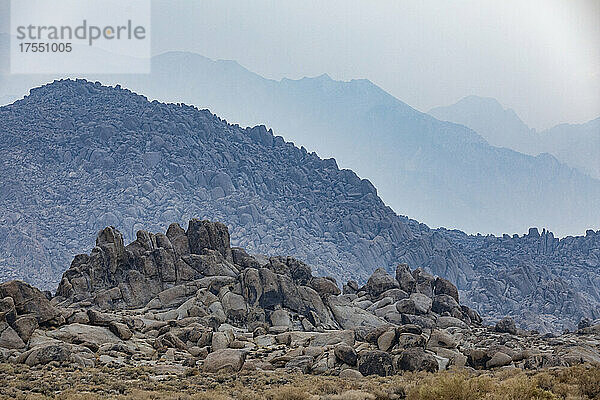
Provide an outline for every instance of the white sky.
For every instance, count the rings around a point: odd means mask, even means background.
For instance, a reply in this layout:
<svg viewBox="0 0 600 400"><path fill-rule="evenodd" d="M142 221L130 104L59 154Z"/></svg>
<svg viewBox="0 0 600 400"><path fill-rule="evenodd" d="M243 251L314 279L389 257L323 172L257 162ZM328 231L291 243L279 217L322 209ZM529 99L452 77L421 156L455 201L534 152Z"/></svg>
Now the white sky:
<svg viewBox="0 0 600 400"><path fill-rule="evenodd" d="M496 98L507 107L513 108L527 124L540 130L562 122L583 122L600 116L600 0L337 0L303 1L153 0L152 40L154 55L169 50L193 51L211 58L232 59L263 76L271 78L314 76L327 73L334 79L367 78L415 108L425 111L435 106L449 104L471 94ZM0 31L7 31L7 0L0 0Z"/></svg>

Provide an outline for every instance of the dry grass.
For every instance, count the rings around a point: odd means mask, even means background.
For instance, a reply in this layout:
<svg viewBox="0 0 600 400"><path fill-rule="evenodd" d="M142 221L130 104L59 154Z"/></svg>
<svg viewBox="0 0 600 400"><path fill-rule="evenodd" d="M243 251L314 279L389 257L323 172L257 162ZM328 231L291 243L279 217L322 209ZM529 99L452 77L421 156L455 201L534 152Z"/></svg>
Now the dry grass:
<svg viewBox="0 0 600 400"><path fill-rule="evenodd" d="M359 380L345 380L335 377L274 373L207 375L196 372L180 376L158 376L149 368L137 368L72 370L56 368L49 366L39 369L0 363L0 398L33 399L43 400L53 398L69 400L130 399L209 400L391 400L395 399L420 400L544 400L563 399L567 400L600 399L600 367L582 366L534 372L514 370L480 373L469 372L465 370L433 374L413 373L383 378L371 377Z"/></svg>

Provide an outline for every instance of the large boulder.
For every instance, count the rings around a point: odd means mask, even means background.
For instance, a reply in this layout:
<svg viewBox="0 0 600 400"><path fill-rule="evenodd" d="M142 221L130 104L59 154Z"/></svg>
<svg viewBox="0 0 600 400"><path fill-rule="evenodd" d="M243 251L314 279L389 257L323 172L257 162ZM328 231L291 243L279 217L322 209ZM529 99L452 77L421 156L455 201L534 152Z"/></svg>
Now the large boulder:
<svg viewBox="0 0 600 400"><path fill-rule="evenodd" d="M5 322L0 322L0 348L11 349L21 349L26 346L22 339L14 329Z"/></svg>
<svg viewBox="0 0 600 400"><path fill-rule="evenodd" d="M330 297L327 299L327 303L339 325L344 329L354 329L362 327L373 328L388 325L386 321L354 305L348 300L339 296L337 297Z"/></svg>
<svg viewBox="0 0 600 400"><path fill-rule="evenodd" d="M495 331L497 332L504 333L508 333L514 335L518 334L517 333L517 329L515 323L513 319L509 317L505 317L505 318L497 322L495 326Z"/></svg>
<svg viewBox="0 0 600 400"><path fill-rule="evenodd" d="M221 371L226 372L237 372L241 370L246 358L246 352L242 350L232 349L221 349L208 354L203 364L203 372L215 373Z"/></svg>
<svg viewBox="0 0 600 400"><path fill-rule="evenodd" d="M64 319L58 309L53 306L45 295L38 289L24 282L18 281L11 281L0 284L0 299L8 298L12 298L12 302L17 315L24 315L28 314L34 316L40 326L56 326L64 323Z"/></svg>
<svg viewBox="0 0 600 400"><path fill-rule="evenodd" d="M95 365L95 357L93 352L89 349L83 346L67 344L60 342L51 341L39 344L18 356L17 362L25 364L31 367L38 365L45 365L52 362L58 363L64 365L76 366L81 368L92 367Z"/></svg>
<svg viewBox="0 0 600 400"><path fill-rule="evenodd" d="M432 275L428 273L422 268L418 268L411 272L415 280L415 288L416 292L424 294L429 297L433 297L433 286L435 279Z"/></svg>
<svg viewBox="0 0 600 400"><path fill-rule="evenodd" d="M459 308L459 304L454 298L450 296L445 294L437 295L433 298L432 306L431 308L434 313L442 314L446 312L451 314L454 310Z"/></svg>
<svg viewBox="0 0 600 400"><path fill-rule="evenodd" d="M76 323L63 326L58 329L47 332L47 336L64 342L76 344L87 343L98 347L106 343L118 343L122 341L113 333L108 329L104 327L93 326Z"/></svg>
<svg viewBox="0 0 600 400"><path fill-rule="evenodd" d="M225 313L227 317L230 321L237 322L241 322L246 320L248 309L246 302L243 296L232 292L228 292L223 295L221 300L222 306Z"/></svg>
<svg viewBox="0 0 600 400"><path fill-rule="evenodd" d="M346 344L340 344L335 348L334 353L337 359L346 364L350 366L356 366L357 360L357 354L353 347Z"/></svg>
<svg viewBox="0 0 600 400"><path fill-rule="evenodd" d="M410 295L410 299L414 304L416 314L426 314L430 312L432 307L432 299L424 294L418 293L413 293Z"/></svg>
<svg viewBox="0 0 600 400"><path fill-rule="evenodd" d="M204 249L216 250L228 261L233 262L233 257L230 245L230 236L227 227L222 223L196 219L193 219L189 222L187 234L190 252L194 254L203 254Z"/></svg>
<svg viewBox="0 0 600 400"><path fill-rule="evenodd" d="M399 284L401 289L410 294L414 292L416 288L416 279L412 276L410 268L407 264L399 264L396 269L396 279Z"/></svg>
<svg viewBox="0 0 600 400"><path fill-rule="evenodd" d="M388 376L394 374L393 360L391 355L387 352L376 350L365 351L360 354L358 360L358 369L361 374L365 376L371 375Z"/></svg>
<svg viewBox="0 0 600 400"><path fill-rule="evenodd" d="M434 284L434 294L437 295L443 294L448 295L454 298L458 304L459 301L459 294L458 290L455 285L448 280L440 277L436 277Z"/></svg>
<svg viewBox="0 0 600 400"><path fill-rule="evenodd" d="M427 353L421 348L410 348L401 352L398 358L396 367L398 371L421 371L434 372L438 371L439 366L435 357L431 354Z"/></svg>
<svg viewBox="0 0 600 400"><path fill-rule="evenodd" d="M313 277L310 281L310 287L314 289L319 295L323 297L329 295L337 296L342 292L337 285L335 279L328 277Z"/></svg>
<svg viewBox="0 0 600 400"><path fill-rule="evenodd" d="M386 270L382 268L377 268L373 273L365 285L365 289L369 294L373 298L377 298L384 292L390 289L399 288L399 284Z"/></svg>

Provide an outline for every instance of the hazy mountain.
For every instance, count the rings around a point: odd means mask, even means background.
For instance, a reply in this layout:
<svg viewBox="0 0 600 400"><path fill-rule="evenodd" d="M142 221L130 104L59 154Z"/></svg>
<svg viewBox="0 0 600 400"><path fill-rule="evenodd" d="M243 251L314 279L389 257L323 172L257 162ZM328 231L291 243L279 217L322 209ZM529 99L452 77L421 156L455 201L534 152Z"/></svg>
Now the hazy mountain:
<svg viewBox="0 0 600 400"><path fill-rule="evenodd" d="M512 109L505 109L496 99L469 96L452 105L433 109L428 112L439 119L462 124L474 130L483 136L491 144L508 148L531 155L537 155L545 152L553 155L560 161L578 169L596 179L600 179L600 118L581 124L562 124L539 133L527 126Z"/></svg>
<svg viewBox="0 0 600 400"><path fill-rule="evenodd" d="M600 179L600 117L583 124L562 124L542 132L539 135L540 150L551 153L564 162L581 170L593 177Z"/></svg>
<svg viewBox="0 0 600 400"><path fill-rule="evenodd" d="M537 141L537 135L535 131L527 126L512 109L505 109L496 99L476 96L468 96L452 105L431 109L428 113L438 119L457 123L467 126L480 134L493 146L505 147L528 154L535 152Z"/></svg>
<svg viewBox="0 0 600 400"><path fill-rule="evenodd" d="M103 82L120 84L159 100L186 103L208 108L229 120L244 125L267 124L285 137L324 157L335 156L341 167L350 168L374 183L384 201L396 211L435 226L457 227L470 232L524 232L530 226L547 226L560 235L580 233L600 223L600 182L571 169L550 156L531 157L509 150L490 146L481 136L464 126L440 121L405 104L367 80L335 81L325 75L315 78L275 81L262 78L231 61L214 61L191 53L167 53L153 59L152 75L101 76Z"/></svg>
<svg viewBox="0 0 600 400"><path fill-rule="evenodd" d="M104 226L113 225L123 232L126 240L132 240L140 229L165 230L172 221L184 223L193 217L219 219L229 226L233 244L263 254L288 254L310 263L317 274L332 274L341 283L351 278L364 282L375 268L384 266L391 272L402 261L456 282L466 303L476 307L487 320L512 314L522 326L544 330L572 329L582 316L597 318L600 305L600 232L588 231L585 236L556 239L550 232L531 229L526 236L471 236L459 231L433 230L418 222L397 215L381 201L373 185L350 170L340 170L333 159L324 160L260 126L244 129L227 123L208 111L188 106L154 102L125 90L82 81L62 81L31 90L30 96L0 109L0 158L4 161L0 180L0 281L19 278L53 290L75 254L89 250L89 243ZM159 251L153 257L163 257Z"/></svg>
<svg viewBox="0 0 600 400"><path fill-rule="evenodd" d="M325 75L315 78L276 81L264 79L231 61L214 61L190 53L169 53L154 58L152 75L145 77L116 77L114 83L119 82L161 100L191 103L213 110L227 119L245 125L266 123L287 138L325 157L335 156L342 167L351 168L374 183L385 202L398 212L437 226L457 227L472 232L521 232L534 225L549 226L560 234L579 233L600 223L600 211L595 206L600 200L600 183L566 167L549 156L529 157L512 151L491 147L479 135L463 126L439 121L410 107L367 80L335 81Z"/></svg>

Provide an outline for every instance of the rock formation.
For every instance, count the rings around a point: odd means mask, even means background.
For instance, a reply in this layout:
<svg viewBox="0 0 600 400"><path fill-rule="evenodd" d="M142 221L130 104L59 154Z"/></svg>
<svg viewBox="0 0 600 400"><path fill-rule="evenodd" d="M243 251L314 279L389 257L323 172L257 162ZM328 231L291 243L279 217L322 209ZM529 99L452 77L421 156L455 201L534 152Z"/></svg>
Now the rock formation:
<svg viewBox="0 0 600 400"><path fill-rule="evenodd" d="M185 230L176 223L170 225L165 234L138 231L136 240L125 246L121 233L112 226L99 231L92 253L77 255L61 280L56 296L49 300L42 292L22 282L12 281L0 285L0 362L22 363L32 366L48 364L76 367L102 366L146 366L183 373L187 368L198 368L207 373L246 370L281 370L315 374L337 375L354 379L367 375L389 375L407 371L437 371L456 366L480 369L492 369L511 365L526 369L577 364L583 362L600 363L599 337L600 326L585 320L577 333L554 337L517 329L511 319L503 320L494 327L484 325L477 312L461 304L457 289L450 281L404 264L397 265L395 277L378 268L362 287L349 281L341 294L334 278L315 277L307 265L293 258L252 256L242 249L230 246L229 232L223 224L193 218Z"/></svg>
<svg viewBox="0 0 600 400"><path fill-rule="evenodd" d="M349 170L340 170L333 159L325 160L274 135L263 126L243 129L220 119L209 112L178 104L162 104L118 87L110 88L97 83L65 80L34 89L25 99L0 109L0 157L3 161L0 188L0 281L22 279L45 290L54 289L73 256L85 250L98 230L106 226L117 226L126 241L137 239L134 252L151 251L149 263L168 255L147 238L135 238L138 230L165 231L173 220L182 224L195 216L222 221L230 228L232 243L254 253L273 255L288 254L312 266L316 276L331 275L341 282L354 280L352 288L365 283L377 267L393 273L399 261L457 283L461 299L491 322L510 314L521 327L550 331L574 330L581 317L597 319L600 302L600 232L588 231L585 236L555 239L550 232L534 230L520 237L471 236L458 231L433 230L413 220L399 216L383 204L372 184ZM119 291L128 300L130 286L145 285L140 267L135 265L128 278L132 280ZM191 268L203 268L206 259L221 256L230 262L232 255L213 253L181 261ZM98 246L114 258L111 265L117 265L125 255L111 253L110 231ZM168 286L185 277L171 274L183 266L170 266L164 271L154 271L169 277ZM335 291L329 280L313 279L317 291ZM192 251L173 238L178 232L166 235L177 252ZM82 265L97 264L99 255L93 254L76 262ZM104 284L121 277L108 274ZM105 302L113 301L107 292Z"/></svg>

